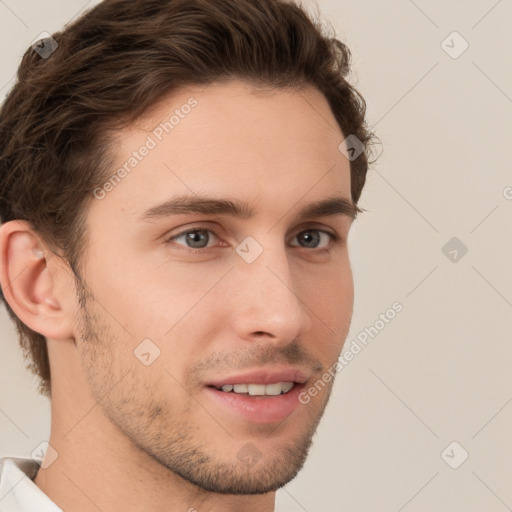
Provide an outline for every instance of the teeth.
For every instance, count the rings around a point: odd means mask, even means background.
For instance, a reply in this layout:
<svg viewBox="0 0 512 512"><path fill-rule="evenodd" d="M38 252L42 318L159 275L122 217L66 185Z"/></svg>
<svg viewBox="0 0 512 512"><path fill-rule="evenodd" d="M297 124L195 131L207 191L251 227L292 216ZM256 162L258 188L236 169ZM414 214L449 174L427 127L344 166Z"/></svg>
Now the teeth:
<svg viewBox="0 0 512 512"><path fill-rule="evenodd" d="M249 383L248 388L249 395L265 395L266 387L264 384L250 384Z"/></svg>
<svg viewBox="0 0 512 512"><path fill-rule="evenodd" d="M293 382L280 382L273 384L247 384L223 385L221 389L225 392L232 392L246 394L253 396L265 396L263 395L275 396L289 392L293 388L294 384Z"/></svg>
<svg viewBox="0 0 512 512"><path fill-rule="evenodd" d="M284 382L286 383L282 383L283 392L285 393L291 390L294 385L294 383L292 382Z"/></svg>
<svg viewBox="0 0 512 512"><path fill-rule="evenodd" d="M274 384L269 384L265 386L264 385L266 395L270 395L275 396L281 394L282 390L282 383L278 383Z"/></svg>

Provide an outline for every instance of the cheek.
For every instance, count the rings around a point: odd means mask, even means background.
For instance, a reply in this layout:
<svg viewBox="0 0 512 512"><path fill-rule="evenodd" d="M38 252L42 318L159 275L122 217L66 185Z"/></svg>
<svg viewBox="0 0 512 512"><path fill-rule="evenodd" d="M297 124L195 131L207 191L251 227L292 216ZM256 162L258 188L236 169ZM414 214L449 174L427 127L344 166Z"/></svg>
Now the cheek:
<svg viewBox="0 0 512 512"><path fill-rule="evenodd" d="M134 258L130 261L126 260L96 272L94 287L97 299L120 327L135 339L151 338L160 339L172 336L175 326L181 326L189 321L190 314L194 315L197 305L202 303L216 283L226 271L225 264L222 268L210 264L196 265L172 262L160 263L154 267Z"/></svg>
<svg viewBox="0 0 512 512"><path fill-rule="evenodd" d="M320 279L316 279L314 283L309 281L305 288L306 292L302 295L304 302L310 309L310 313L315 331L307 338L317 342L319 339L324 340L321 345L321 356L325 362L331 362L337 358L348 335L352 317L354 298L354 287L352 273L348 262L340 265L335 270L331 269Z"/></svg>
<svg viewBox="0 0 512 512"><path fill-rule="evenodd" d="M352 272L348 259L344 259L339 263L330 265L325 267L325 269L309 274L302 273L301 282L301 287L303 290L301 297L306 304L311 303L311 307L316 314L335 332L350 319L352 312L354 297L354 288Z"/></svg>

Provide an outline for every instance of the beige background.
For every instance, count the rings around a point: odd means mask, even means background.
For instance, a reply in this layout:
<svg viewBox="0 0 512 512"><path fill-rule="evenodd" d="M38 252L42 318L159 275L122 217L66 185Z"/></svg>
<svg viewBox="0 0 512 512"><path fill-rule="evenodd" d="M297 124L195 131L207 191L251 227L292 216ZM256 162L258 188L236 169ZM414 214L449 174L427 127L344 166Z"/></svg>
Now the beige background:
<svg viewBox="0 0 512 512"><path fill-rule="evenodd" d="M356 288L355 312L347 345L398 300L404 309L340 372L332 399L315 439L314 447L302 473L278 494L278 512L323 511L403 511L498 512L512 509L512 383L510 373L512 358L512 199L510 155L512 136L512 1L480 0L469 1L423 0L318 0L322 17L331 22L339 37L353 49L356 82L367 100L369 120L382 140L383 154L371 174L360 205L368 210L355 224L350 241ZM34 381L24 369L15 334L2 307L0 379L0 455L28 455L49 433L49 404L34 392ZM40 32L57 30L85 7L85 0L0 0L0 100L9 90L22 52ZM454 236L469 249L454 263L441 249ZM464 449L470 456L457 470L447 465L459 463ZM457 58L451 58L463 48L463 38L470 46ZM441 452L454 441L459 444L447 450L444 460Z"/></svg>

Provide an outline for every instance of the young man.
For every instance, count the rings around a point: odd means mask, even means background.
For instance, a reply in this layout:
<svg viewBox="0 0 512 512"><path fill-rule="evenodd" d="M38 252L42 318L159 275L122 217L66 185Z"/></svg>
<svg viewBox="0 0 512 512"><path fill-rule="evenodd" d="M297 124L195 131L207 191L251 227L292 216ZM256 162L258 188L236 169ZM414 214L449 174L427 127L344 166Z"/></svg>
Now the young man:
<svg viewBox="0 0 512 512"><path fill-rule="evenodd" d="M1 472L0 510L89 511L274 511L275 491L295 477L303 465L332 389L338 358L349 329L353 303L353 282L346 241L366 176L371 135L365 124L365 101L347 82L350 52L343 44L324 35L299 6L284 0L106 0L70 26L28 49L20 66L18 81L2 106L0 129L0 278L4 301L53 409L51 435L43 460L4 458Z"/></svg>

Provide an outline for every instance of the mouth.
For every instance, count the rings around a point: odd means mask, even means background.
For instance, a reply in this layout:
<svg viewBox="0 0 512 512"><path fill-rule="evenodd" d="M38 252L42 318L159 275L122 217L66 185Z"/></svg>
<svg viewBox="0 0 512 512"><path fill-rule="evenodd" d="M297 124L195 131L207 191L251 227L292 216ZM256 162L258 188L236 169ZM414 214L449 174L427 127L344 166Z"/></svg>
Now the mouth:
<svg viewBox="0 0 512 512"><path fill-rule="evenodd" d="M300 405L298 397L308 379L308 375L303 371L292 368L283 368L285 369L271 371L264 369L257 370L241 375L229 377L206 384L203 390L225 417L226 414L254 423L270 423L281 422L291 415Z"/></svg>
<svg viewBox="0 0 512 512"><path fill-rule="evenodd" d="M232 393L249 396L256 397L277 396L289 393L297 383L293 382L279 382L272 384L258 384L254 383L248 384L226 384L220 387L209 386L219 391L226 393Z"/></svg>

